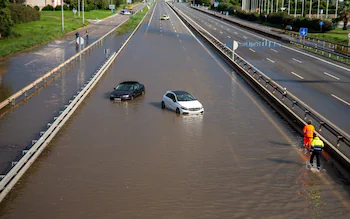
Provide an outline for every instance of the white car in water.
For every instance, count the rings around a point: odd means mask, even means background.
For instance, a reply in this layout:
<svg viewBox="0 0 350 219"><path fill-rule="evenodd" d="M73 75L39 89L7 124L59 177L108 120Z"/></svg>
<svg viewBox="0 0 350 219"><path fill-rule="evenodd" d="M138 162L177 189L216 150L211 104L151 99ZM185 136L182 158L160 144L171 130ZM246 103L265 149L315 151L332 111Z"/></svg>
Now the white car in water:
<svg viewBox="0 0 350 219"><path fill-rule="evenodd" d="M176 90L172 91L167 91L163 96L161 104L162 109L168 108L169 109L174 111L178 114L197 114L204 113L204 109L201 103L193 96L187 92L185 91Z"/></svg>

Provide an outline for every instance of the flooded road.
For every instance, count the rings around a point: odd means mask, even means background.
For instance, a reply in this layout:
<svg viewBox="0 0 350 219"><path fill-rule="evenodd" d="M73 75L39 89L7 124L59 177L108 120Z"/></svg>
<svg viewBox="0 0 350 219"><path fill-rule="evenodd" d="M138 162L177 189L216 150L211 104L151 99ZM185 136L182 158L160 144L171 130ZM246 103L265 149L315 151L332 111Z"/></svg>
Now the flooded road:
<svg viewBox="0 0 350 219"><path fill-rule="evenodd" d="M0 60L0 102L32 82L57 66L79 52L79 48L76 46L75 39L75 32L63 36L38 47ZM91 21L91 24L79 30L78 31L85 41L83 49L94 42L114 28L130 17L126 15L125 16L118 14L99 21ZM134 7L135 12L136 11L142 8L145 4L139 4ZM86 41L85 31L88 31L89 35L89 39Z"/></svg>
<svg viewBox="0 0 350 219"><path fill-rule="evenodd" d="M302 140L277 114L214 54L201 46L162 1L156 4L151 21L145 20L144 24L78 111L51 144L0 206L0 217L5 219L28 218L149 218L316 218L346 218L350 216L348 187L339 179L333 180L328 173L334 170L325 163L323 172L318 174L312 173L305 168L305 158L294 146ZM185 89L199 99L205 108L204 116L181 116L160 107L161 96L170 89ZM114 85L124 80L137 80L146 86L146 95L129 102L114 102L107 99ZM170 21L160 21L159 14L169 13Z"/></svg>
<svg viewBox="0 0 350 219"><path fill-rule="evenodd" d="M113 48L112 52L118 49L130 33L123 35L112 35L106 39L103 45L95 48L94 52L84 55L81 60L72 65L65 72L56 75L58 76L55 80L48 83L47 86L35 92L33 96L24 102L18 103L18 107L13 110L9 110L5 113L1 111L0 116L0 174L6 174L10 168L12 161L17 161L21 155L21 151L30 145L32 140L37 140L40 136L40 132L47 129L47 123L52 122L54 117L59 115L59 111L64 109L64 105L70 103L68 102L91 76L102 64L106 60L104 52L104 48Z"/></svg>

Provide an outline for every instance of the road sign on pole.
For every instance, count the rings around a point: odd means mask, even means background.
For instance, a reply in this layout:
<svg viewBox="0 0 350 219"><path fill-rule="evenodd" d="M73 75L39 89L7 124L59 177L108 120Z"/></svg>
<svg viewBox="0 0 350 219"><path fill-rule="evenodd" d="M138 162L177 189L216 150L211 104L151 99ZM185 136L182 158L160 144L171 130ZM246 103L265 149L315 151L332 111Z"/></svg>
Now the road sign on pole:
<svg viewBox="0 0 350 219"><path fill-rule="evenodd" d="M218 7L219 3L220 2L214 2L214 6L215 8Z"/></svg>
<svg viewBox="0 0 350 219"><path fill-rule="evenodd" d="M235 51L238 47L238 42L237 41L233 41L233 46L232 55L232 59L234 62L234 57Z"/></svg>
<svg viewBox="0 0 350 219"><path fill-rule="evenodd" d="M307 36L308 30L308 28L300 28L300 33L299 31L300 36L304 37Z"/></svg>

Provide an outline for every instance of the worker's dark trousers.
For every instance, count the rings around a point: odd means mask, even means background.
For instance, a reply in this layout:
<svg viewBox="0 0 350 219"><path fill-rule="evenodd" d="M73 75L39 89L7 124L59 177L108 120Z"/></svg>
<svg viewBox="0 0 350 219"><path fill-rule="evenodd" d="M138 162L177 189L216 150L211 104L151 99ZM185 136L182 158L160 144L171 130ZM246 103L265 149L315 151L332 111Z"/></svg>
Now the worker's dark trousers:
<svg viewBox="0 0 350 219"><path fill-rule="evenodd" d="M322 152L323 151L313 151L311 156L310 158L310 162L311 166L313 164L313 160L316 155L317 163L317 168L320 168L320 159Z"/></svg>

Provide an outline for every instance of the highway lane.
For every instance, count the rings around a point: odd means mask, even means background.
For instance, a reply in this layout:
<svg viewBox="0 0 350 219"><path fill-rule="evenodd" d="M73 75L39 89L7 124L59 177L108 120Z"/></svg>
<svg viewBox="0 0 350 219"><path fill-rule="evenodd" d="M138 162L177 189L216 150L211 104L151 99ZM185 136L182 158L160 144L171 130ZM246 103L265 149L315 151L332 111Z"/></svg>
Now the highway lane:
<svg viewBox="0 0 350 219"><path fill-rule="evenodd" d="M71 57L76 54L79 50L75 42L75 32L74 32L67 35L65 35L38 47L0 60L0 102L10 95L11 95L24 87ZM91 21L91 24L79 30L80 35L85 38L85 43L83 48L94 42L124 21L130 17L127 15L116 14L105 19L96 21ZM143 3L138 5L134 6L134 10L137 11L145 5ZM86 42L85 32L87 30L89 34L89 38Z"/></svg>
<svg viewBox="0 0 350 219"><path fill-rule="evenodd" d="M0 174L6 174L10 168L12 161L17 161L23 150L30 145L32 140L40 138L40 132L46 130L47 123L52 122L54 117L59 113L68 102L98 68L102 64L105 59L104 49L109 48L118 49L125 40L128 35L111 35L102 45L96 48L94 52L82 56L82 60L77 62L64 72L54 81L49 83L46 87L41 89L31 98L25 102L19 103L19 106L0 116Z"/></svg>
<svg viewBox="0 0 350 219"><path fill-rule="evenodd" d="M44 218L51 214L58 218L234 218L261 217L302 218L319 216L345 218L349 216L348 208L343 206L348 202L347 192L339 181L332 181L326 172L319 175L311 173L304 168L304 160L291 145L298 140L294 132L235 74L216 56L207 52L181 25L175 15L160 1L156 6L149 29L147 19L108 72L71 121L34 165L32 169L0 207L0 218ZM179 116L172 112L160 108L161 97L167 89L185 89L194 94L203 104L206 110L204 116ZM146 85L146 95L133 101L120 103L109 101L108 94L117 83L124 80L138 80ZM174 28L170 22L160 24L158 14L169 12ZM132 66L130 60L139 64Z"/></svg>
<svg viewBox="0 0 350 219"><path fill-rule="evenodd" d="M236 52L260 70L284 87L310 106L346 132L350 134L350 124L347 122L350 118L350 88L348 85L350 82L350 69L341 64L335 63L338 67L318 60L300 53L286 48L283 44L270 42L268 38L259 36L257 33L252 33L203 13L190 8L183 4L174 4L179 8L187 15L221 41L232 48L232 41L236 40L241 43Z"/></svg>

